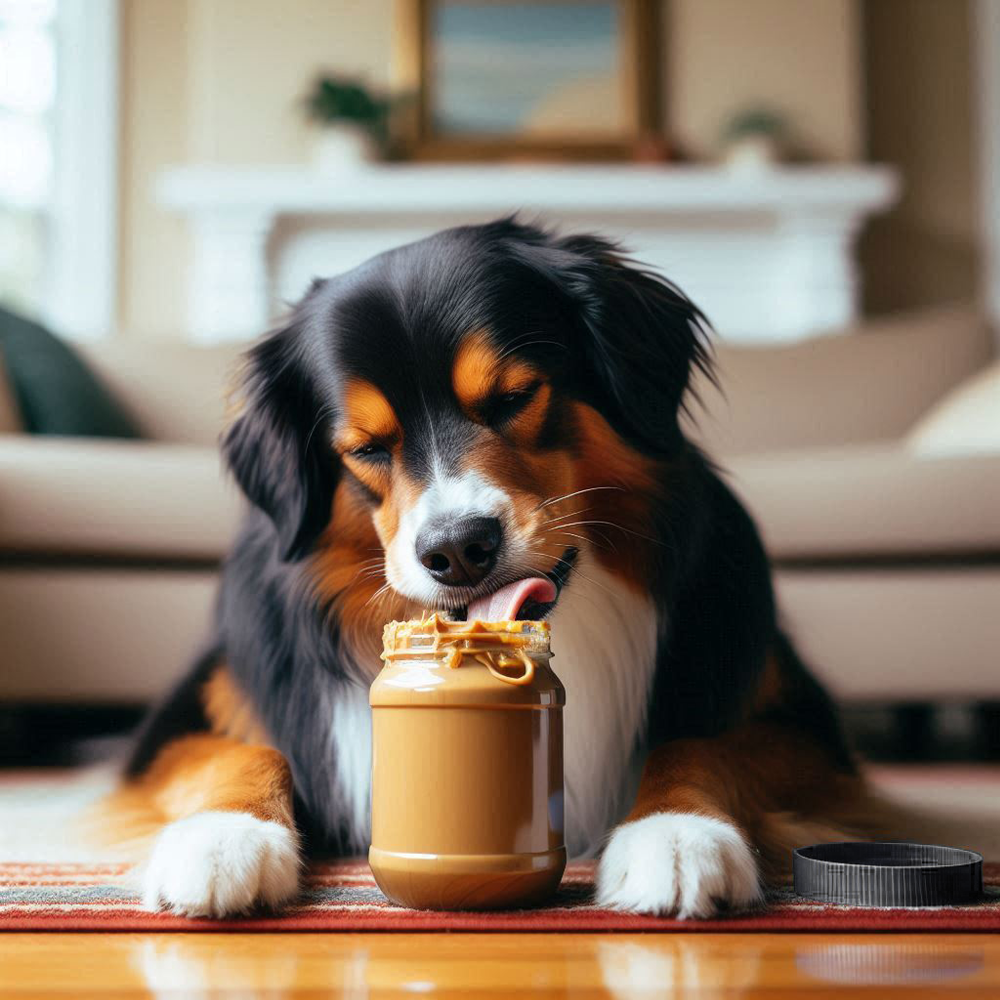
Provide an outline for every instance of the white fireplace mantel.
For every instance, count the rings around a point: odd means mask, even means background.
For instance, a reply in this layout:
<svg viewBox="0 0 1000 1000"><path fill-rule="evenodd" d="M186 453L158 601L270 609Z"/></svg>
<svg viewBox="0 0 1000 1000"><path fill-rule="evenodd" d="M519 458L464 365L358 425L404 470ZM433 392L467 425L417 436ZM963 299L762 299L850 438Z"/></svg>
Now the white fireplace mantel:
<svg viewBox="0 0 1000 1000"><path fill-rule="evenodd" d="M735 340L792 340L850 322L855 317L858 285L853 256L854 239L867 216L891 206L899 191L894 171L881 166L787 167L750 174L705 167L483 165L467 166L385 165L360 167L333 174L306 168L256 168L192 166L169 169L158 180L160 203L187 215L193 228L194 252L188 297L189 336L204 341L240 338L264 331L282 305L300 296L311 278L346 270L375 253L450 225L481 221L515 211L530 219L540 218L564 230L595 230L621 240L636 257L663 271L703 307L722 336Z"/></svg>

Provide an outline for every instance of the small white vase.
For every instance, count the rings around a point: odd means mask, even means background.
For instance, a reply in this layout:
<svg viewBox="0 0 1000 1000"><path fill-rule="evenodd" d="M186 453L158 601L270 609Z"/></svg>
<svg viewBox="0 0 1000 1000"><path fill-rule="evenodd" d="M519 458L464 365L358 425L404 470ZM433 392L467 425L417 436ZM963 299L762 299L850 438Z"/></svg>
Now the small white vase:
<svg viewBox="0 0 1000 1000"><path fill-rule="evenodd" d="M313 145L313 162L316 168L324 172L342 172L373 161L376 157L375 143L367 130L349 123L335 123L323 127L315 134Z"/></svg>
<svg viewBox="0 0 1000 1000"><path fill-rule="evenodd" d="M725 151L725 163L730 169L751 172L772 169L781 158L779 144L773 137L765 135L750 135L735 140L728 145Z"/></svg>

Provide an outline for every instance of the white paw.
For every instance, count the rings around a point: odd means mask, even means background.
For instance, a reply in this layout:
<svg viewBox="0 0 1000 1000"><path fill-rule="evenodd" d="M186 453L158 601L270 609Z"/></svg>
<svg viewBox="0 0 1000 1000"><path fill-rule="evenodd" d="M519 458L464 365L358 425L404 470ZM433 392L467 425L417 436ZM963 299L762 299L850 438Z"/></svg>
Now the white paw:
<svg viewBox="0 0 1000 1000"><path fill-rule="evenodd" d="M735 908L750 907L761 899L761 890L757 867L753 854L740 832L731 825L713 818L691 814L661 813L622 825L614 831L602 855L597 874L597 902L604 907L654 914L674 914L679 918L712 916L722 903Z"/></svg>
<svg viewBox="0 0 1000 1000"><path fill-rule="evenodd" d="M300 867L297 839L294 833L279 823L260 820L246 813L210 811L196 814L168 825L158 836L142 876L144 905L151 909L165 908L182 915L221 917L246 912L259 906L275 909L297 895Z"/></svg>

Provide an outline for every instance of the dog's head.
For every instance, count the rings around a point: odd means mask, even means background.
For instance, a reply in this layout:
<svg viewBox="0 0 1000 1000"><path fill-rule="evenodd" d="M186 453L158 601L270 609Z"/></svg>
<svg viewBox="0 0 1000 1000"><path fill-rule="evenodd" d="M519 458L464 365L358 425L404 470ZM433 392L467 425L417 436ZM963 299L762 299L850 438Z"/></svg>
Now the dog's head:
<svg viewBox="0 0 1000 1000"><path fill-rule="evenodd" d="M520 581L551 581L556 587L520 588L531 614L544 614L570 573L577 551L585 546L625 579L640 582L658 556L651 512L664 488L663 471L684 445L677 418L692 367L706 365L702 317L687 299L663 279L628 264L611 244L595 237L558 237L507 219L486 226L457 228L382 255L346 275L315 284L286 327L265 339L249 354L242 413L224 438L226 458L245 493L274 523L281 559L307 562L319 590L351 614L366 606L374 620L400 613L398 597L425 608L463 609Z"/></svg>

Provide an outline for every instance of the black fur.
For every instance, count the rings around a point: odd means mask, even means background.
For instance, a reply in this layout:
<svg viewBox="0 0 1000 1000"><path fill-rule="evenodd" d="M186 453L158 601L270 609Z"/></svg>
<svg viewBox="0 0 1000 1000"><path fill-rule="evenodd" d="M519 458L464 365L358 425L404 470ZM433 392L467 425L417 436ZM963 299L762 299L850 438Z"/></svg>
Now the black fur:
<svg viewBox="0 0 1000 1000"><path fill-rule="evenodd" d="M376 382L389 395L404 426L433 426L435 446L458 458L471 431L451 400L450 358L467 331L485 328L505 346L545 366L551 374L553 393L590 403L636 448L661 461L670 479L655 517L657 540L652 588L664 629L649 716L649 742L719 733L744 716L770 649L791 650L777 630L768 562L750 518L702 455L683 437L678 418L693 369L709 367L702 315L683 295L660 277L631 266L612 244L594 237L561 238L507 218L486 226L458 228L378 257L349 274L315 285L287 326L263 341L249 355L245 411L224 440L224 453L241 487L255 505L225 566L212 647L252 699L278 750L291 762L302 819L324 843L354 850L334 788L330 729L333 704L352 687L367 683L342 646L338 623L311 591L303 560L328 522L335 485L343 474L329 442L344 374ZM202 660L191 680L155 717L132 769L148 764L156 745L199 722L190 691L207 668ZM799 710L826 719L821 736L845 767L848 758L826 696L792 658L802 695ZM426 436L407 438L403 459L414 476L426 471L431 457ZM563 431L556 417L544 432L555 441Z"/></svg>
<svg viewBox="0 0 1000 1000"><path fill-rule="evenodd" d="M244 382L245 410L226 434L221 447L233 474L246 496L272 519L276 532L282 558L296 560L309 552L328 519L338 472L321 427L327 417L313 386L312 377L297 357L302 349L304 313L309 307L309 296L299 308L299 316L287 327L257 345L248 355Z"/></svg>
<svg viewBox="0 0 1000 1000"><path fill-rule="evenodd" d="M164 744L180 734L202 732L208 730L208 723L203 710L200 695L201 687L208 679L219 660L220 654L218 649L213 646L199 653L188 672L163 700L155 711L146 717L135 736L134 741L125 770L126 777L134 777L146 770Z"/></svg>

